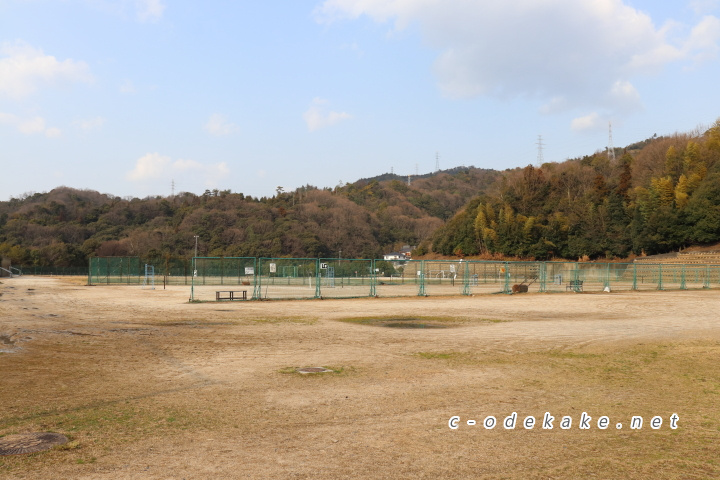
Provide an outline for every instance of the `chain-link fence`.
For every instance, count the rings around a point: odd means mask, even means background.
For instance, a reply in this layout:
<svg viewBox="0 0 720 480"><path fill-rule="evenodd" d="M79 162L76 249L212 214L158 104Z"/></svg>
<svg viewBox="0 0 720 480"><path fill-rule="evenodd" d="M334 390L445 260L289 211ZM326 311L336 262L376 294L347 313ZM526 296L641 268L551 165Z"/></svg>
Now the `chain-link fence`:
<svg viewBox="0 0 720 480"><path fill-rule="evenodd" d="M157 284L191 285L191 299L202 301L230 299L289 299L436 296L534 292L539 293L566 292L586 293L613 291L705 289L720 287L720 265L627 263L468 261L460 260L392 260L299 258L200 257L190 260L165 259L153 261ZM95 257L90 259L89 284L121 284L140 285L146 282L143 261L137 257ZM52 267L34 267L46 269L35 273L27 267L22 267L25 274L52 274Z"/></svg>
<svg viewBox="0 0 720 480"><path fill-rule="evenodd" d="M141 265L140 257L90 257L88 276L88 284L92 285L103 284L142 284L144 277L144 265Z"/></svg>
<svg viewBox="0 0 720 480"><path fill-rule="evenodd" d="M86 276L88 273L88 267L74 267L52 266L20 266L11 268L13 274L18 275L50 276Z"/></svg>

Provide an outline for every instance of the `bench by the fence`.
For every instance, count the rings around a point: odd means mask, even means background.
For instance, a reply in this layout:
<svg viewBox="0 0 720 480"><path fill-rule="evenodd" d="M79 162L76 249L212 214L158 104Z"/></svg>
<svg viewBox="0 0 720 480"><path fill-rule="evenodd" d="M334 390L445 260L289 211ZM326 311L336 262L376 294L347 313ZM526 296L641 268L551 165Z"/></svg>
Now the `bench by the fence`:
<svg viewBox="0 0 720 480"><path fill-rule="evenodd" d="M583 291L583 281L581 280L571 280L566 287L566 291L568 290L579 291Z"/></svg>
<svg viewBox="0 0 720 480"><path fill-rule="evenodd" d="M247 290L242 290L240 291L216 291L216 301L227 300L231 301L243 299L241 300L247 300Z"/></svg>

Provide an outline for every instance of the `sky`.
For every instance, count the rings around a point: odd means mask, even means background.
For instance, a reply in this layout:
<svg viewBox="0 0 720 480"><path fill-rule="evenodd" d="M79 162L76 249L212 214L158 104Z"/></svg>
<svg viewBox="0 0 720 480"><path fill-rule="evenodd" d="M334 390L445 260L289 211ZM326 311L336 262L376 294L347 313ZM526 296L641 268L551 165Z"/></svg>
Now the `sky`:
<svg viewBox="0 0 720 480"><path fill-rule="evenodd" d="M720 0L516 0L512 2L477 0L206 0L0 0L0 201L61 186L95 190L121 197L167 196L184 191L200 194L217 188L264 198L308 184L323 188L391 172L401 175L423 174L464 165L501 170L544 162L560 162L607 149L612 131L612 145L619 148L650 137L709 128L720 116Z"/></svg>

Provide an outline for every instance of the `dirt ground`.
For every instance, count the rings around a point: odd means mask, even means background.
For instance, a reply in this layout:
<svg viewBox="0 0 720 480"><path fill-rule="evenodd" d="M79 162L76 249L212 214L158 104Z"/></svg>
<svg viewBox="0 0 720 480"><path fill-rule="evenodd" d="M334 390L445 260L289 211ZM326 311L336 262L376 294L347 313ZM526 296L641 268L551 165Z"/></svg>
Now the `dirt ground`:
<svg viewBox="0 0 720 480"><path fill-rule="evenodd" d="M82 280L23 277L3 280L0 286L0 436L29 432L57 432L68 436L70 443L42 453L0 457L0 478L135 478L313 478L477 478L518 479L625 478L720 478L720 290L587 294L537 294L378 299L188 303L188 287L148 290L137 287L85 286ZM323 366L331 372L302 375L296 368ZM641 429L630 429L633 415L645 419ZM542 427L546 411L555 418L552 429ZM488 416L496 417L498 425L489 430L482 426ZM516 428L504 429L503 423L516 412ZM570 429L560 428L563 415L572 418ZM522 426L530 415L537 421L531 430ZM656 415L663 420L658 430L649 426ZM608 429L598 428L598 419L608 416ZM581 430L583 412L592 419Z"/></svg>

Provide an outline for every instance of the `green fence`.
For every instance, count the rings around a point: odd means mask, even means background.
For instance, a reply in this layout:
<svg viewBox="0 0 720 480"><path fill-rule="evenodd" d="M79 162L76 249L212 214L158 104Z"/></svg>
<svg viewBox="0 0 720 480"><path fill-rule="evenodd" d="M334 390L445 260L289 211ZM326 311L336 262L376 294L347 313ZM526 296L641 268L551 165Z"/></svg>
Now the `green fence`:
<svg viewBox="0 0 720 480"><path fill-rule="evenodd" d="M233 292L233 299L295 299L318 298L347 298L366 297L374 295L375 279L372 260L299 258L194 258L194 274L192 278L191 301L206 301L230 298L229 292Z"/></svg>
<svg viewBox="0 0 720 480"><path fill-rule="evenodd" d="M113 284L136 285L145 283L145 265L153 266L155 285L192 285L192 261L185 259L142 259L138 257L90 257L89 268L77 268L78 274L88 275L88 283L92 285ZM28 272L22 272L26 274L33 274Z"/></svg>
<svg viewBox="0 0 720 480"><path fill-rule="evenodd" d="M680 265L633 263L526 262L413 260L397 261L357 259L269 258L196 258L191 295L192 300L206 301L218 299L218 292L236 291L235 299L292 299L437 296L533 292L538 293L563 292L587 293L609 291L666 290L714 288L720 287L720 265ZM220 292L221 298L228 296Z"/></svg>
<svg viewBox="0 0 720 480"><path fill-rule="evenodd" d="M88 278L89 284L117 284L140 285L144 284L144 267L146 263L155 267L155 285L191 285L191 300L207 301L225 298L227 294L217 292L239 292L233 297L247 300L335 298L437 296L535 292L540 293L565 292L587 293L609 291L676 290L720 288L720 265L627 263L468 261L460 260L417 260L395 261L360 259L219 257L198 257L191 260L157 260L151 263L136 257L95 257L90 259ZM23 267L23 274L51 275L63 270L50 267ZM82 271L67 269L65 274L77 274Z"/></svg>
<svg viewBox="0 0 720 480"><path fill-rule="evenodd" d="M105 284L142 284L144 277L144 264L141 264L140 257L91 257L89 262L88 279L88 284L92 285Z"/></svg>
<svg viewBox="0 0 720 480"><path fill-rule="evenodd" d="M47 276L84 276L88 275L88 267L68 267L46 266L21 266L17 267L11 267L14 274L24 275Z"/></svg>
<svg viewBox="0 0 720 480"><path fill-rule="evenodd" d="M191 300L213 300L217 298L216 292L235 291L239 292L244 291L247 299L254 298L254 291L257 280L256 270L258 261L253 257L197 257L193 259L190 279L191 283ZM228 296L221 294L222 297Z"/></svg>

